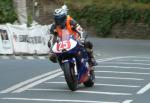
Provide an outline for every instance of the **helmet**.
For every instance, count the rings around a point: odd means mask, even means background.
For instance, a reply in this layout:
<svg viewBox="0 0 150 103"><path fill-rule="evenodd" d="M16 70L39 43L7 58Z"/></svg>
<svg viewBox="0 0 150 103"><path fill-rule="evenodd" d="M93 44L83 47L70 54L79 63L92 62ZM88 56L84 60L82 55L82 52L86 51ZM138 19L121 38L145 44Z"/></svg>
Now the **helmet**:
<svg viewBox="0 0 150 103"><path fill-rule="evenodd" d="M63 5L62 8L66 13L67 15L68 9L69 8L65 5Z"/></svg>
<svg viewBox="0 0 150 103"><path fill-rule="evenodd" d="M54 18L56 25L65 26L65 22L67 17L67 12L68 10L66 5L65 5L63 6L61 7L63 8L56 9L54 13Z"/></svg>
<svg viewBox="0 0 150 103"><path fill-rule="evenodd" d="M54 14L54 18L56 25L63 25L61 24L65 23L67 15L64 11L63 9L56 9Z"/></svg>

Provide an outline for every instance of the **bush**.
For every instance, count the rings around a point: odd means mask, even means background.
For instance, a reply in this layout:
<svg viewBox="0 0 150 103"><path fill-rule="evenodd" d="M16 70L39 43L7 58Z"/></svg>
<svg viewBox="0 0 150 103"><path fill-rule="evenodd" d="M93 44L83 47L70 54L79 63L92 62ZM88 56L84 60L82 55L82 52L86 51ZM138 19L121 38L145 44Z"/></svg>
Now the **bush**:
<svg viewBox="0 0 150 103"><path fill-rule="evenodd" d="M0 23L7 23L8 22L13 23L17 18L16 14L13 8L13 1L11 0L0 0Z"/></svg>
<svg viewBox="0 0 150 103"><path fill-rule="evenodd" d="M93 0L93 2L92 4L89 4L85 6L80 9L78 8L77 10L76 6L72 7L71 10L71 15L75 18L80 22L82 23L83 20L86 21L87 25L90 26L94 26L98 36L105 37L106 37L110 35L110 32L113 26L114 25L118 23L124 24L128 21L135 22L144 22L145 24L149 24L150 27L150 6L147 4L140 4L134 1L132 1L132 4L129 2L122 0L122 2L120 1L117 2L118 4L117 6L116 3L116 1L110 0L107 1L101 0ZM139 0L139 1L144 2L146 2L146 0ZM97 2L95 3L94 3L95 1ZM104 1L103 2L103 3L100 2ZM150 0L147 0L148 1Z"/></svg>
<svg viewBox="0 0 150 103"><path fill-rule="evenodd" d="M150 3L150 0L137 0L137 2L146 3Z"/></svg>

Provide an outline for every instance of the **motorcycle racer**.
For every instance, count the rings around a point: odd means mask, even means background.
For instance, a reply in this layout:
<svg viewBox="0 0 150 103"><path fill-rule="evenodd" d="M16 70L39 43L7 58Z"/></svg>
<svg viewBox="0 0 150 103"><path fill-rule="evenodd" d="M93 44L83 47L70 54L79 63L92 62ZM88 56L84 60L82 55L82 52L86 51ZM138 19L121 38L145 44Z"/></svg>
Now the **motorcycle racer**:
<svg viewBox="0 0 150 103"><path fill-rule="evenodd" d="M65 5L60 8L55 10L54 13L54 21L55 21L52 25L50 31L50 32L53 36L50 39L48 45L50 49L57 40L58 36L59 38L63 38L62 31L62 29L67 29L69 32L74 38L75 39L83 44L87 51L89 59L89 63L92 67L93 66L97 65L96 61L93 55L93 44L91 42L87 41L85 41L85 38L83 36L83 29L71 16L67 14L68 10L66 5ZM57 62L56 58L57 58L55 54L51 52L51 49L50 51L50 55L49 59L53 62Z"/></svg>

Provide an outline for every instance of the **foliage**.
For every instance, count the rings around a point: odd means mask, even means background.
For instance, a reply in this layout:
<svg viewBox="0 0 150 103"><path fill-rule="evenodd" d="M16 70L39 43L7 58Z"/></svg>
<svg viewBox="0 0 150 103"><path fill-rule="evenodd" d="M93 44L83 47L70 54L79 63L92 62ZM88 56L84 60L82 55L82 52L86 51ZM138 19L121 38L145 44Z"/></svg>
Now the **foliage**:
<svg viewBox="0 0 150 103"><path fill-rule="evenodd" d="M27 26L30 27L31 27L31 25L33 21L33 16L32 18L31 14L28 14L27 22Z"/></svg>
<svg viewBox="0 0 150 103"><path fill-rule="evenodd" d="M87 0L87 2L90 1L90 2L90 3L85 5L85 4L80 8L76 6L79 3L74 4L71 2L68 3L69 7L71 7L71 15L76 18L79 22L86 21L87 25L90 26L94 26L96 30L98 36L106 37L109 36L111 29L115 24L120 23L123 25L124 24L128 21L137 22L144 22L144 23L149 25L150 27L150 3L148 3L150 0L92 0ZM82 2L80 2L80 5L82 5Z"/></svg>
<svg viewBox="0 0 150 103"><path fill-rule="evenodd" d="M16 14L13 8L13 1L11 0L0 0L0 23L7 23L8 22L13 23L17 18Z"/></svg>
<svg viewBox="0 0 150 103"><path fill-rule="evenodd" d="M137 2L146 3L150 3L150 0L136 0Z"/></svg>

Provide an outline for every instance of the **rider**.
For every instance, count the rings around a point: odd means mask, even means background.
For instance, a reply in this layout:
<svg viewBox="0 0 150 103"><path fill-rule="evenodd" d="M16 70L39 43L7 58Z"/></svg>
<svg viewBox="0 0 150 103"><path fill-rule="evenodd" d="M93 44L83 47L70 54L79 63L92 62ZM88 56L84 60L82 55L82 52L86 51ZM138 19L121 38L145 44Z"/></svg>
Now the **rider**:
<svg viewBox="0 0 150 103"><path fill-rule="evenodd" d="M53 24L52 25L50 31L51 34L53 35L50 41L48 46L49 46L50 49L56 41L58 36L60 38L62 37L61 33L62 35L62 31L61 30L65 28L71 33L69 34L72 34L76 40L81 41L84 45L88 52L89 62L90 65L93 66L97 65L97 64L94 58L93 53L93 47L92 43L88 41L89 42L85 41L85 39L83 37L83 29L81 27L71 16L67 15L67 12L68 10L66 5L62 6L62 8L56 9L54 13L54 19L55 23ZM56 62L56 57L51 51L50 55L50 59L52 62Z"/></svg>

